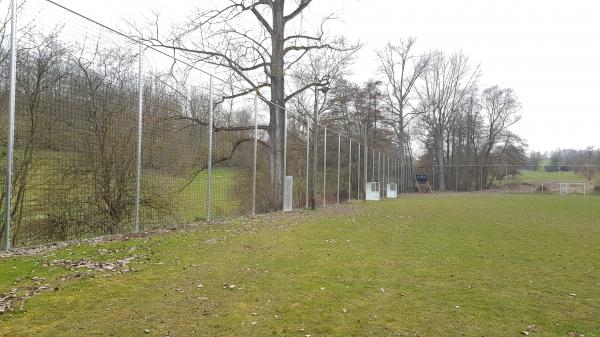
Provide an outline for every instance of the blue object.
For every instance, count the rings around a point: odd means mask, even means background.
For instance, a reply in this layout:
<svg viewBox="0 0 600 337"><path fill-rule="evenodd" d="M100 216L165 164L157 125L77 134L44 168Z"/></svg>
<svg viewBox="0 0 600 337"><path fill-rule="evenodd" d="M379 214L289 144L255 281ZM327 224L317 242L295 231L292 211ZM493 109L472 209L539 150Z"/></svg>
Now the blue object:
<svg viewBox="0 0 600 337"><path fill-rule="evenodd" d="M428 176L425 174L417 174L416 177L417 182L422 183L427 183L428 181Z"/></svg>

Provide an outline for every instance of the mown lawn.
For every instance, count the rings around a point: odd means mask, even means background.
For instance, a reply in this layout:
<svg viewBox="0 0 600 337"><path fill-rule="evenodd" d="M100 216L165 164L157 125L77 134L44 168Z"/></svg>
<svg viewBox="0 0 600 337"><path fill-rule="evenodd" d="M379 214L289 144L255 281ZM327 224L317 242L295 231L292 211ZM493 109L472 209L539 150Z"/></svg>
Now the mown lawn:
<svg viewBox="0 0 600 337"><path fill-rule="evenodd" d="M531 336L600 336L600 197L521 196L427 196L365 204L360 202L315 212L275 215L202 226L189 230L97 245L83 244L33 257L13 257L0 260L0 293L16 287L18 295L35 282L30 278L43 277L49 288L27 300L22 309L0 315L0 336L389 336L523 336L525 331ZM57 259L100 261L113 261L130 256L136 258L124 268L129 272L73 270L51 265Z"/></svg>

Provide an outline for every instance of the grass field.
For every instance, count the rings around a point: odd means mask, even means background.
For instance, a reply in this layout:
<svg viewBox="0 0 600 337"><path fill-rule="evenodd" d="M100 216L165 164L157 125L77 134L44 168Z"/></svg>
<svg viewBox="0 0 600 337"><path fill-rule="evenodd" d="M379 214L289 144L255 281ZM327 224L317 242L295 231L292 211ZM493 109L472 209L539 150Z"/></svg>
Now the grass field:
<svg viewBox="0 0 600 337"><path fill-rule="evenodd" d="M580 197L483 196L475 195L435 196L428 195L365 204L360 202L315 212L273 215L203 226L189 230L114 242L73 246L31 257L13 257L0 259L0 293L15 288L18 297L34 284L49 286L25 301L21 311L21 302L17 300L16 310L0 315L0 336L386 336L522 336L524 330L531 336L600 336L600 197ZM129 257L135 258L127 265L113 269L66 268L53 260L112 262Z"/></svg>

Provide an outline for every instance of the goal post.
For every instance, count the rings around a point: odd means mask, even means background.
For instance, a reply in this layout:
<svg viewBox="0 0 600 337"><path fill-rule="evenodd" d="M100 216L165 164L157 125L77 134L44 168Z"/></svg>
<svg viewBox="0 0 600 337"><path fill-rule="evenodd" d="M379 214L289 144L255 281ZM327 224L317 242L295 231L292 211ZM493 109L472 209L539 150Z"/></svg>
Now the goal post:
<svg viewBox="0 0 600 337"><path fill-rule="evenodd" d="M557 193L563 196L574 194L580 194L584 195L584 196L588 194L588 182L541 182L541 194L553 194Z"/></svg>

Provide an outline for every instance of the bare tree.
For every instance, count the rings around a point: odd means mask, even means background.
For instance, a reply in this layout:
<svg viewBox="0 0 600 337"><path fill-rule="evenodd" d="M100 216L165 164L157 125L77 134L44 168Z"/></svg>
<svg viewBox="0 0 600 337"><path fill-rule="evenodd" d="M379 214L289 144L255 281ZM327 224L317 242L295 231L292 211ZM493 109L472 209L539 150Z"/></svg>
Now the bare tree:
<svg viewBox="0 0 600 337"><path fill-rule="evenodd" d="M380 63L379 70L385 77L386 91L383 100L388 115L386 119L387 124L391 126L395 133L399 150L400 161L403 163L405 159L408 137L406 130L409 123L415 117L423 111L411 109L409 101L414 88L417 81L426 70L432 57L430 53L415 55L413 50L416 39L412 37L401 41L397 44L388 43L382 50L377 51L377 55Z"/></svg>
<svg viewBox="0 0 600 337"><path fill-rule="evenodd" d="M318 128L317 124L323 122L321 116L332 107L333 101L326 98L330 86L336 86L348 72L347 68L350 63L357 48L343 51L328 49L316 50L309 52L307 61L300 64L293 74L294 81L297 82L297 87L303 88L313 84L311 96L307 90L295 96L292 100L294 106L306 119L311 121L313 125L312 132L312 160L311 171L309 175L311 182L309 185L309 205L312 209L316 209L316 181L318 157Z"/></svg>
<svg viewBox="0 0 600 337"><path fill-rule="evenodd" d="M417 108L422 116L422 121L431 140L428 145L433 146L437 163L439 167L438 173L439 177L438 181L440 190L446 190L446 173L444 165L448 164L449 142L449 134L448 129L468 94L474 91L480 73L478 67L472 70L465 55L461 53L456 53L449 57L439 53L433 57L427 70L422 77L422 83L416 90L419 100L419 104Z"/></svg>
<svg viewBox="0 0 600 337"><path fill-rule="evenodd" d="M223 100L235 98L254 93L259 93L261 89L270 89L270 98L261 97L270 104L269 124L259 126L269 132L269 139L271 171L271 196L274 208L281 208L284 176L283 167L285 115L286 103L306 90L323 84L322 82L305 84L299 87L287 88L286 83L287 74L312 50L351 50L357 46L349 46L344 39L340 38L330 40L325 37L324 26L332 17L325 17L315 33L306 32L302 24L302 15L313 0L288 1L282 0L232 0L213 10L195 12L187 24L177 30L173 38L164 41L158 32L146 40L154 45L171 49L194 64L206 64L215 66L215 72L225 68L229 81L237 83L237 92L222 98ZM252 130L253 126L236 127L236 132L243 128ZM285 10L289 3L294 4L290 11ZM229 131L225 128L219 131Z"/></svg>

